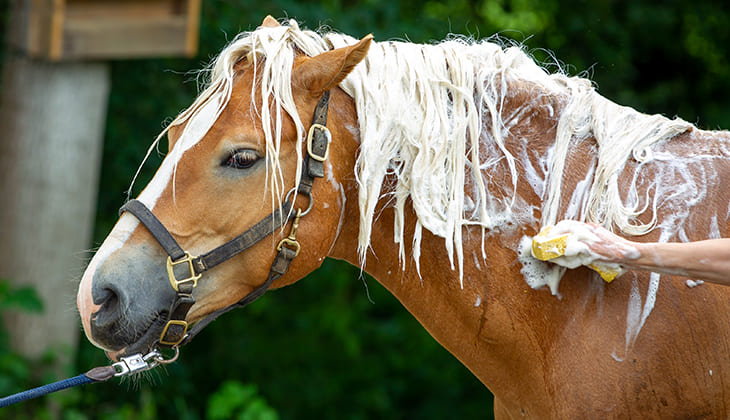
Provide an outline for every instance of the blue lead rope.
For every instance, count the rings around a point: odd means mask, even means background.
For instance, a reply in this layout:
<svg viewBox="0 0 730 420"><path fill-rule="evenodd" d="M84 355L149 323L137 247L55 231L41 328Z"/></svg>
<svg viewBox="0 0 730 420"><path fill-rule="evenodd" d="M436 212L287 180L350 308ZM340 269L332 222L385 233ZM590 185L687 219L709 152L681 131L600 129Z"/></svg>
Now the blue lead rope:
<svg viewBox="0 0 730 420"><path fill-rule="evenodd" d="M119 362L114 363L111 365L94 368L83 374L8 396L0 399L0 408L42 396L69 388L90 383L102 382L116 376L124 376L151 369L161 364L166 364L174 362L177 358L179 354L179 350L176 346L174 356L167 360L156 348L146 355L138 354L126 357L122 357Z"/></svg>
<svg viewBox="0 0 730 420"><path fill-rule="evenodd" d="M102 381L89 378L85 373L77 376L52 383L28 390L9 396L0 399L0 408L4 407L31 399L39 397L58 391L80 385Z"/></svg>

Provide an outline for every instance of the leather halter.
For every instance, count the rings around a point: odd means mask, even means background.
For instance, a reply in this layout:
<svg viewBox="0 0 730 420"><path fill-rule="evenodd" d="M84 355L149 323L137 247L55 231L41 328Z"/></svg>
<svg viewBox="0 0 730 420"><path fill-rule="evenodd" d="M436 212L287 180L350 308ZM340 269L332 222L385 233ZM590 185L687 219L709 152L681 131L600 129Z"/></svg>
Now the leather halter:
<svg viewBox="0 0 730 420"><path fill-rule="evenodd" d="M329 99L329 90L320 99L315 109L311 127L307 136L307 152L304 157L303 170L298 188L289 191L283 204L272 213L235 238L200 256L194 256L183 250L171 234L147 206L138 200L132 200L124 204L120 209L120 214L126 211L137 217L168 254L167 265L168 280L177 294L168 312L165 326L157 342L162 347L178 347L187 342L217 317L234 308L244 306L261 296L275 280L285 274L291 261L298 255L300 246L296 239L296 233L300 217L308 213L313 203L311 193L313 180L324 176L324 162L328 156L331 135L326 127ZM285 225L293 218L294 220L289 236L281 240L276 248L278 252L272 264L266 281L236 303L212 313L198 323L188 332L189 325L185 320L188 312L195 302L192 293L202 275L206 271L244 251ZM305 211L300 209L293 211L290 196L295 193L307 196L309 204ZM185 269L183 275L188 277L178 278L181 269Z"/></svg>

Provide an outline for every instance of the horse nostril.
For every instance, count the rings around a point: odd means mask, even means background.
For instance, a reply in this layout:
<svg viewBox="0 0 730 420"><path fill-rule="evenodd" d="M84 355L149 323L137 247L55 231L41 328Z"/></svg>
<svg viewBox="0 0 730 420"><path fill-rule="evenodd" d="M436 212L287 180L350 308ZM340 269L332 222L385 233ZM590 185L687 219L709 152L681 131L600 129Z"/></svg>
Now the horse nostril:
<svg viewBox="0 0 730 420"><path fill-rule="evenodd" d="M121 317L120 302L120 298L118 293L113 289L108 287L101 290L93 296L95 304L100 305L100 309L91 315L91 321L95 326L100 327L114 323Z"/></svg>

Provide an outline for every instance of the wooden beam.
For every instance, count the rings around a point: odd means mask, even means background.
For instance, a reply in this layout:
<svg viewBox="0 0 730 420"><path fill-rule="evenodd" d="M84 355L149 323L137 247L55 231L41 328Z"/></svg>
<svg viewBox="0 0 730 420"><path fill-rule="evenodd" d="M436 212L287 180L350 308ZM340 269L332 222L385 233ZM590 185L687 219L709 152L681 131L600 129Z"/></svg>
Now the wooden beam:
<svg viewBox="0 0 730 420"><path fill-rule="evenodd" d="M116 19L133 19L153 17L160 18L175 16L182 16L186 11L174 5L181 0L126 0L122 1L118 0L67 0L67 14L72 17L78 19L106 19L112 17Z"/></svg>
<svg viewBox="0 0 730 420"><path fill-rule="evenodd" d="M23 9L22 24L15 25L24 29L11 41L34 57L52 60L109 59L166 56L194 56L198 47L201 0L27 0L19 3Z"/></svg>
<svg viewBox="0 0 730 420"><path fill-rule="evenodd" d="M64 40L63 59L77 59L88 58L97 59L126 58L181 55L185 52L185 36L186 20L183 15L170 18L149 17L134 19L121 19L107 18L103 20L73 19L69 17L64 33Z"/></svg>
<svg viewBox="0 0 730 420"><path fill-rule="evenodd" d="M188 0L187 9L187 21L185 45L185 55L192 58L197 53L199 40L199 32L201 9L201 0Z"/></svg>
<svg viewBox="0 0 730 420"><path fill-rule="evenodd" d="M48 55L51 60L57 60L61 58L63 45L64 17L66 9L66 0L52 0L52 10L49 25L50 35L48 51Z"/></svg>

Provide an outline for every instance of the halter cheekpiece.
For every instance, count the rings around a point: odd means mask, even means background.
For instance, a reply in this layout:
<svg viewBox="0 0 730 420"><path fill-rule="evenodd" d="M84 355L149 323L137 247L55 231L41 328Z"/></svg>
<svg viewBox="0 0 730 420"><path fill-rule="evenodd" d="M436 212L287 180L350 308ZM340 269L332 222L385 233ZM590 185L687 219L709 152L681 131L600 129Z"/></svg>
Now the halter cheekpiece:
<svg viewBox="0 0 730 420"><path fill-rule="evenodd" d="M265 293L274 281L286 273L290 263L299 253L300 245L296 238L296 233L300 218L309 212L313 204L311 192L314 179L324 177L324 161L328 158L331 135L326 126L330 91L326 91L321 97L315 108L312 124L306 137L306 150L300 184L288 192L282 205L273 212L244 232L226 243L200 256L194 256L183 250L168 230L146 205L135 199L124 204L120 209L120 214L128 212L135 216L149 231L167 253L167 271L169 282L177 294L168 312L165 325L156 344L163 347L176 348L186 343L217 317L233 308L245 306ZM244 251L287 224L290 219L294 219L288 236L279 242L276 248L277 254L272 264L266 281L236 303L212 313L196 324L188 331L189 326L185 318L195 302L192 293L204 272ZM295 193L305 195L309 201L306 210L292 210L292 197Z"/></svg>

